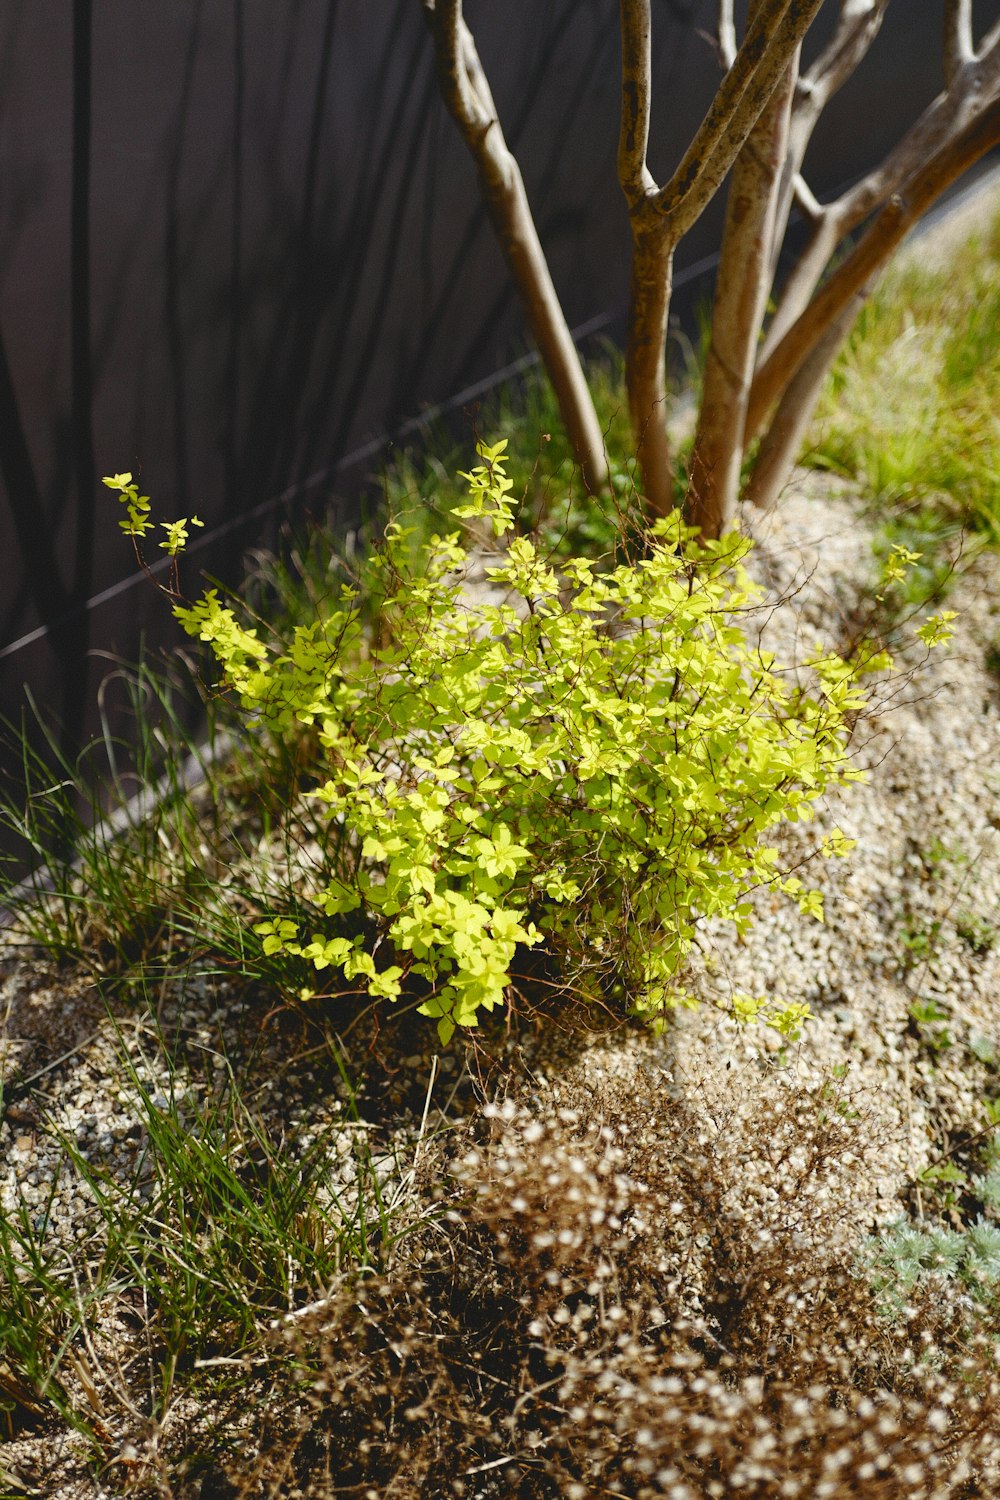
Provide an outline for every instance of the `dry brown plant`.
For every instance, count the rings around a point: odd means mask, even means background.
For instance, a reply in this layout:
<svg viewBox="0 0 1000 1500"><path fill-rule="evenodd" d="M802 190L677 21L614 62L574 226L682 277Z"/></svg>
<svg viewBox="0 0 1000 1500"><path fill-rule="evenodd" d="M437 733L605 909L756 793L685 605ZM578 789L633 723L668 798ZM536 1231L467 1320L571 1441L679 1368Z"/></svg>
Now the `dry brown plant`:
<svg viewBox="0 0 1000 1500"><path fill-rule="evenodd" d="M1000 1386L995 1369L997 1314L978 1315L952 1284L930 1280L895 1314L885 1308L857 1260L859 1201L852 1189L879 1148L877 1129L834 1091L786 1084L739 1088L712 1120L666 1077L650 1052L646 1065L616 1077L613 1068L581 1098L582 1071L569 1067L562 1082L484 1109L448 1157L425 1162L424 1193L437 1201L444 1218L415 1237L387 1274L359 1276L279 1330L298 1356L304 1381L297 1402L274 1407L265 1436L266 1464L230 1466L230 1494L408 1500L429 1496L657 1497L686 1500L725 1496L934 1500L995 1494L1000 1483Z"/></svg>

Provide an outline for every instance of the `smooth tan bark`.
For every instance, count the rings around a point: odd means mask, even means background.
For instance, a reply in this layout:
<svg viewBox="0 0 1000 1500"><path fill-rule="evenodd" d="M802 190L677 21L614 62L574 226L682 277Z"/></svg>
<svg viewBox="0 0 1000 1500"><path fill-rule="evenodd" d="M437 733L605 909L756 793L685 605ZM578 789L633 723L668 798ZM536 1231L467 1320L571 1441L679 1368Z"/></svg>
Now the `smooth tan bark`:
<svg viewBox="0 0 1000 1500"><path fill-rule="evenodd" d="M649 0L622 0L620 14L622 57L622 101L617 160L618 177L631 214L646 210L659 191L647 166L647 157L652 95L651 31L652 24Z"/></svg>
<svg viewBox="0 0 1000 1500"><path fill-rule="evenodd" d="M665 516L675 505L672 460L668 431L665 347L672 282L673 245L657 223L645 235L640 232L634 237L630 292L630 310L626 354L626 379L633 440L647 509L653 516Z"/></svg>
<svg viewBox="0 0 1000 1500"><path fill-rule="evenodd" d="M732 520L738 498L746 407L758 341L770 286L770 257L788 139L789 118L797 67L796 55L754 127L732 169L712 319L686 505L689 520L707 537L718 537Z"/></svg>
<svg viewBox="0 0 1000 1500"><path fill-rule="evenodd" d="M1000 142L1000 100L994 99L910 178L903 189L879 213L850 254L818 291L815 297L758 370L751 389L744 436L748 442L760 431L767 415L805 361L858 292L880 271L906 234L934 202L969 167Z"/></svg>
<svg viewBox="0 0 1000 1500"><path fill-rule="evenodd" d="M776 503L789 480L803 447L811 420L828 374L865 300L867 288L855 296L812 351L784 392L760 446L744 496L749 503L768 509Z"/></svg>
<svg viewBox="0 0 1000 1500"><path fill-rule="evenodd" d="M825 0L762 0L751 19L733 64L727 73L710 108L673 176L656 195L654 201L657 211L671 221L675 242L694 225L721 185L784 73ZM634 0L622 0L623 9Z"/></svg>
<svg viewBox="0 0 1000 1500"><path fill-rule="evenodd" d="M626 350L626 381L633 441L646 506L652 515L664 515L674 504L671 455L666 416L665 346L671 287L674 243L669 226L652 211L652 201L657 189L646 162L651 106L651 14L648 0L622 0L621 23L623 68L621 117L618 152L618 175L629 209L632 244L629 315Z"/></svg>
<svg viewBox="0 0 1000 1500"><path fill-rule="evenodd" d="M841 197L815 213L809 242L788 276L761 351L760 362L768 361L781 341L805 311L829 263L844 239L894 194L900 192L911 175L974 118L1000 87L1000 37L994 27L983 40L979 53L963 63L960 71L952 74L948 88L939 94L877 167Z"/></svg>
<svg viewBox="0 0 1000 1500"><path fill-rule="evenodd" d="M878 34L889 0L841 0L837 25L830 41L811 66L797 78L790 119L786 160L784 166L770 259L770 275L773 282L793 203L797 203L807 218L816 221L823 213L801 176L805 154L821 115L832 96L855 71Z"/></svg>
<svg viewBox="0 0 1000 1500"><path fill-rule="evenodd" d="M963 66L972 60L974 55L972 21L972 0L946 0L944 18L944 36L943 55L945 82L950 85Z"/></svg>
<svg viewBox="0 0 1000 1500"><path fill-rule="evenodd" d="M588 489L596 493L607 487L608 475L604 438L579 356L563 314L533 218L518 163L507 146L493 98L473 40L463 18L461 0L424 0L424 10L434 42L443 97L477 165L483 198L557 399L560 413Z"/></svg>
<svg viewBox="0 0 1000 1500"><path fill-rule="evenodd" d="M716 48L721 66L727 71L735 60L737 45L733 11L733 0L718 0L717 7L716 40Z"/></svg>
<svg viewBox="0 0 1000 1500"><path fill-rule="evenodd" d="M652 514L662 514L675 503L666 420L665 352L673 257L678 242L714 196L796 54L800 41L823 0L758 0L742 43L711 107L669 183L657 188L646 161L651 103L651 0L621 0L623 83L618 159L619 178L628 204L632 239L629 322L626 365L630 416L646 502Z"/></svg>

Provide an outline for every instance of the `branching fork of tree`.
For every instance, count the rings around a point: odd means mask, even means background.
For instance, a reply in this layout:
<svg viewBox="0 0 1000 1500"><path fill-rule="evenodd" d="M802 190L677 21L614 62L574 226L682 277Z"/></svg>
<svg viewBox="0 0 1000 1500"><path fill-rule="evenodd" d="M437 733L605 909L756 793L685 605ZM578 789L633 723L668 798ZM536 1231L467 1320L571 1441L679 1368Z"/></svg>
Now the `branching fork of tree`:
<svg viewBox="0 0 1000 1500"><path fill-rule="evenodd" d="M786 485L828 370L886 263L907 232L947 188L1000 140L1000 21L975 41L971 0L946 0L942 41L943 89L877 167L833 202L819 203L801 174L807 146L826 103L862 61L878 32L890 0L839 0L832 38L808 70L800 70L801 44L825 0L750 0L743 38L737 46L732 0L718 0L716 45L724 72L711 105L669 181L659 185L648 168L647 149L655 86L651 58L651 0L621 0L622 103L617 169L630 214L632 261L626 367L630 419L645 501L654 516L673 507L676 492L667 423L666 340L675 250L728 177L729 187L711 328L686 499L691 522L715 537L733 520L746 453L760 440L745 494L759 506L771 505ZM443 97L476 163L483 195L586 481L596 493L608 483L603 437L580 360L556 294L516 160L507 145L489 84L459 0L421 0L434 44ZM779 260L793 208L808 222L807 241L791 270L776 282Z"/></svg>

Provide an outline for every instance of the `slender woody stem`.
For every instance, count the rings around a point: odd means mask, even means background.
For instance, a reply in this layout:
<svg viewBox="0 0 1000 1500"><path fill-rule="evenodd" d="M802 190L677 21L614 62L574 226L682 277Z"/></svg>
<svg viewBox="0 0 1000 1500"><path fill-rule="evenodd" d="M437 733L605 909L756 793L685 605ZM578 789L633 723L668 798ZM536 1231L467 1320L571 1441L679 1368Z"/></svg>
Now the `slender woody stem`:
<svg viewBox="0 0 1000 1500"><path fill-rule="evenodd" d="M980 52L948 89L938 95L877 167L843 195L814 215L810 240L789 275L760 353L758 367L766 365L793 325L805 311L826 268L842 240L895 193L901 191L914 172L966 126L982 106L982 101L994 97L1000 87L1000 26L992 41L985 39Z"/></svg>
<svg viewBox="0 0 1000 1500"><path fill-rule="evenodd" d="M733 67L724 79L715 103L698 133L706 132L705 152L692 158L698 137L658 199L658 210L671 218L677 240L692 227L720 187L750 133L783 77L805 34L822 5L824 0L791 0L770 28L761 29L760 17L768 18L775 14L767 3L755 13ZM741 70L741 59L748 50L751 56L758 53L719 129L716 107L730 80Z"/></svg>
<svg viewBox="0 0 1000 1500"><path fill-rule="evenodd" d="M621 0L622 67L622 106L618 152L618 176L629 206L645 198L655 186L646 161L650 121L651 97L651 15L649 0Z"/></svg>
<svg viewBox="0 0 1000 1500"><path fill-rule="evenodd" d="M737 52L737 46L733 12L733 0L718 0L716 42L720 63L727 70L733 66Z"/></svg>
<svg viewBox="0 0 1000 1500"><path fill-rule="evenodd" d="M769 410L811 352L857 292L867 284L923 213L964 171L1000 141L1000 98L993 98L965 128L953 135L908 181L899 194L895 194L875 218L854 249L819 290L806 309L759 368L752 387L746 425L747 442L758 432Z"/></svg>
<svg viewBox="0 0 1000 1500"><path fill-rule="evenodd" d="M496 106L472 36L464 20L461 0L423 0L425 16L434 42L442 95L477 166L483 198L556 396L563 421L588 488L597 493L607 485L607 468L603 435L579 356L568 329L534 222L520 170L505 141Z"/></svg>
<svg viewBox="0 0 1000 1500"><path fill-rule="evenodd" d="M946 0L944 18L943 59L945 83L950 86L964 65L972 61L975 56L972 27L972 0Z"/></svg>
<svg viewBox="0 0 1000 1500"><path fill-rule="evenodd" d="M798 59L792 57L782 81L758 119L732 169L713 312L711 336L706 358L686 506L689 519L707 537L718 537L731 521L738 498L745 414L756 350L770 284L770 257L787 147L788 124Z"/></svg>

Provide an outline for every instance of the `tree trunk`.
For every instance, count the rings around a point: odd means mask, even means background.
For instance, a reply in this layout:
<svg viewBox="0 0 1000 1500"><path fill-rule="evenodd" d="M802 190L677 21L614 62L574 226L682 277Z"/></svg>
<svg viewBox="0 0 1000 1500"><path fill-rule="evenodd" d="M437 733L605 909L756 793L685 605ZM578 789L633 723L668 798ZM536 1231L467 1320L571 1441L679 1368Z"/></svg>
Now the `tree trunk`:
<svg viewBox="0 0 1000 1500"><path fill-rule="evenodd" d="M566 322L535 227L518 164L502 143L486 152L479 168L483 192L499 242L529 319L530 326L555 393L560 413L588 490L597 494L608 487L608 470L603 435L579 355Z"/></svg>
<svg viewBox="0 0 1000 1500"><path fill-rule="evenodd" d="M775 504L788 481L803 446L810 423L828 373L862 306L867 294L867 288L856 296L803 363L779 402L769 427L762 441L744 497L746 501L762 508L769 508Z"/></svg>
<svg viewBox="0 0 1000 1500"><path fill-rule="evenodd" d="M603 435L577 349L574 344L555 289L533 219L518 164L506 144L496 106L471 33L464 20L461 0L423 0L424 13L433 39L443 98L476 164L487 209L556 396L560 413L587 487L595 494L607 488L608 472Z"/></svg>
<svg viewBox="0 0 1000 1500"><path fill-rule="evenodd" d="M770 281L771 248L787 144L789 115L797 67L796 55L749 136L732 169L713 312L712 327L693 452L687 502L688 518L706 537L717 538L732 520L738 499L745 416L760 328L765 313Z"/></svg>
<svg viewBox="0 0 1000 1500"><path fill-rule="evenodd" d="M667 422L667 399L665 365L667 323L672 284L673 243L664 224L655 222L649 227L634 229L626 367L629 409L636 452L647 509L654 516L664 516L676 505Z"/></svg>
<svg viewBox="0 0 1000 1500"><path fill-rule="evenodd" d="M663 516L675 503L666 416L665 351L673 256L678 240L692 227L730 170L797 53L799 42L824 0L757 0L741 45L699 129L669 182L657 189L646 162L651 98L651 0L621 0L623 89L618 158L619 178L628 203L632 237L632 260L627 361L628 394L633 436L650 514Z"/></svg>
<svg viewBox="0 0 1000 1500"><path fill-rule="evenodd" d="M745 435L747 443L759 432L770 410L791 383L799 369L858 293L870 283L908 232L939 196L974 162L1000 142L1000 100L993 99L974 120L950 140L906 183L902 191L881 210L845 261L834 272L757 371L751 390L747 413Z"/></svg>

